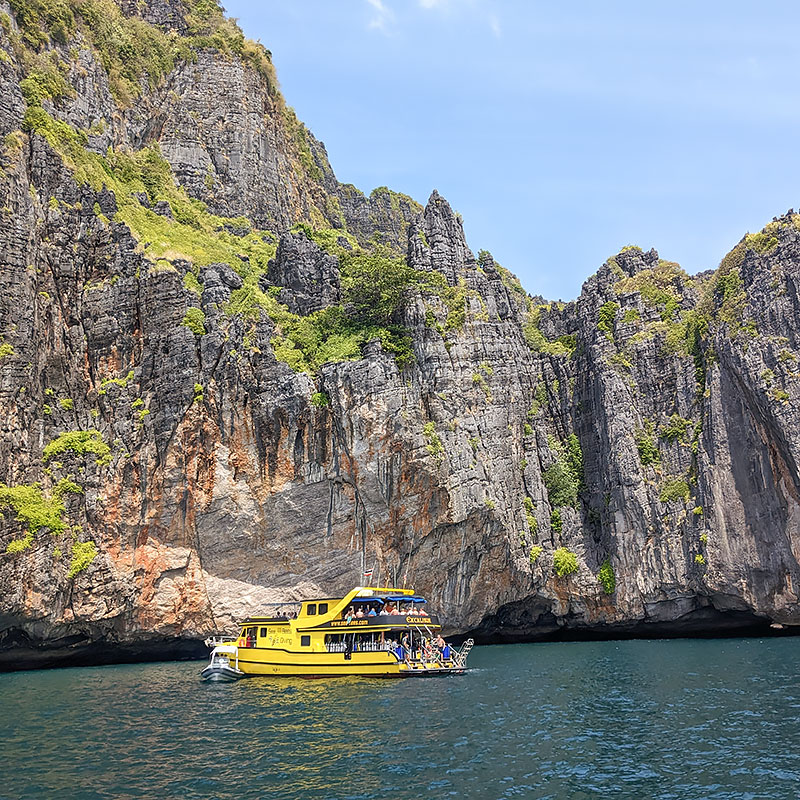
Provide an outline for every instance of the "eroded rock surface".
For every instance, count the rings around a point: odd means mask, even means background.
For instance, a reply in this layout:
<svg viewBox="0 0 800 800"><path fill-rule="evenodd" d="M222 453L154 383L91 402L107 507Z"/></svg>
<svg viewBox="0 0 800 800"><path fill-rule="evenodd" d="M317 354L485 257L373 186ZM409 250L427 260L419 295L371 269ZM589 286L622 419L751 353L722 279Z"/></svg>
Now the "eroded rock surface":
<svg viewBox="0 0 800 800"><path fill-rule="evenodd" d="M749 631L799 623L800 460L800 229L792 212L742 240L716 273L691 278L655 253L630 248L604 264L572 304L547 304L530 298L488 253L471 253L459 218L436 191L425 206L381 188L368 197L336 181L323 148L297 121L267 79L246 61L205 46L124 108L113 95L101 60L77 30L68 78L75 95L41 101L48 115L86 132L87 152L137 152L157 142L179 186L219 217L218 234L243 245L235 264L162 248L156 257L119 214L124 198L85 179L55 141L29 128L21 85L26 72L13 39L21 34L8 7L0 3L9 23L0 30L0 138L4 142L0 200L0 497L0 659L6 667L150 656L191 645L270 602L345 591L359 583L362 559L380 584L413 585L440 609L449 630L508 640L544 636ZM299 222L340 233L327 240L347 249L356 241L406 255L410 267L441 276L441 291L414 291L394 322L410 332L415 360L402 368L376 337L355 360L326 363L314 375L294 371L279 355L281 319L269 313L268 297L302 318L343 302L338 251L311 240ZM122 5L124 11L182 35L189 29L183 3L156 1ZM39 492L34 511L60 498L66 528L54 532L13 507L10 491ZM109 452L45 449L65 433L95 431ZM173 203L151 199L143 186L136 201L177 227ZM273 260L258 267L245 250L278 242ZM575 555L575 570L558 576L559 551ZM68 60L67 45L45 45ZM97 551L81 568L76 553Z"/></svg>

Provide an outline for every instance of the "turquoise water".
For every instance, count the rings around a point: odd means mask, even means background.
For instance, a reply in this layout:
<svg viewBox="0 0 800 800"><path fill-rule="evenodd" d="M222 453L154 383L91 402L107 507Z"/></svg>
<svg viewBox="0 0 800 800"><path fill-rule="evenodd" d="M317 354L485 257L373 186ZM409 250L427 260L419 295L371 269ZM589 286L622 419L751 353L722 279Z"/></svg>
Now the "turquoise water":
<svg viewBox="0 0 800 800"><path fill-rule="evenodd" d="M127 798L261 798L361 800L368 798L627 798L668 800L794 798L800 794L800 638L758 640L692 640L538 644L474 648L466 676L388 681L360 679L305 681L293 679L252 679L233 684L203 684L197 679L201 663L167 663L0 674L0 740L2 747L0 798L116 799Z"/></svg>

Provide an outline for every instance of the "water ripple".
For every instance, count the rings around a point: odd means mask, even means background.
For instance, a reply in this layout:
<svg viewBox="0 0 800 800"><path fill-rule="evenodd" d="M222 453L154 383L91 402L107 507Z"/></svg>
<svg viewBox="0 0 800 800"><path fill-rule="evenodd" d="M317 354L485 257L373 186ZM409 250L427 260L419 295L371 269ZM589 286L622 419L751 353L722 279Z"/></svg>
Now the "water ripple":
<svg viewBox="0 0 800 800"><path fill-rule="evenodd" d="M462 678L392 681L352 678L329 681L250 680L231 685L200 684L197 664L151 664L0 675L2 759L13 780L0 783L0 800L57 797L61 800L204 799L364 800L429 796L488 800L520 797L559 800L606 797L662 800L783 800L796 795L800 779L800 639L576 643L475 648L472 659L477 668Z"/></svg>

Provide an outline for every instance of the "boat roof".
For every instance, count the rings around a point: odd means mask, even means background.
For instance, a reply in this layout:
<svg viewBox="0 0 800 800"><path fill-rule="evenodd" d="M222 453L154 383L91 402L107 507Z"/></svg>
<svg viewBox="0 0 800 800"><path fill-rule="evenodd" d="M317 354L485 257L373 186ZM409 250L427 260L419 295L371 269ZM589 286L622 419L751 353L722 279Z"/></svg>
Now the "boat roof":
<svg viewBox="0 0 800 800"><path fill-rule="evenodd" d="M427 602L422 596L416 595L413 589L390 587L368 587L356 587L342 597L326 597L276 603L264 604L270 608L277 609L283 607L301 607L296 617L272 614L268 616L252 615L243 620L240 624L286 623L293 622L302 617L306 617L307 608L308 604L328 603L330 608L322 614L334 616L336 612L344 614L343 610L352 603L373 603L384 605L388 602L421 604ZM315 615L313 610L310 615Z"/></svg>

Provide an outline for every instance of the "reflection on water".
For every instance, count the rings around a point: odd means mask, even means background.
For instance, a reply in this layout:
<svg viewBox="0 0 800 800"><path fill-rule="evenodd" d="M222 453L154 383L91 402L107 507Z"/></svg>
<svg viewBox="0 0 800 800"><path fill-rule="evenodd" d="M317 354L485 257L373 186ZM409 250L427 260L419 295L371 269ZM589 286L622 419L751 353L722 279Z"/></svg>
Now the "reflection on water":
<svg viewBox="0 0 800 800"><path fill-rule="evenodd" d="M800 639L574 643L475 648L467 676L397 680L346 678L334 680L252 679L233 684L203 684L197 679L202 664L175 663L76 669L0 675L1 732L6 780L0 783L0 798L238 798L263 798L359 800L429 796L468 798L656 798L666 800L796 797L800 776Z"/></svg>

